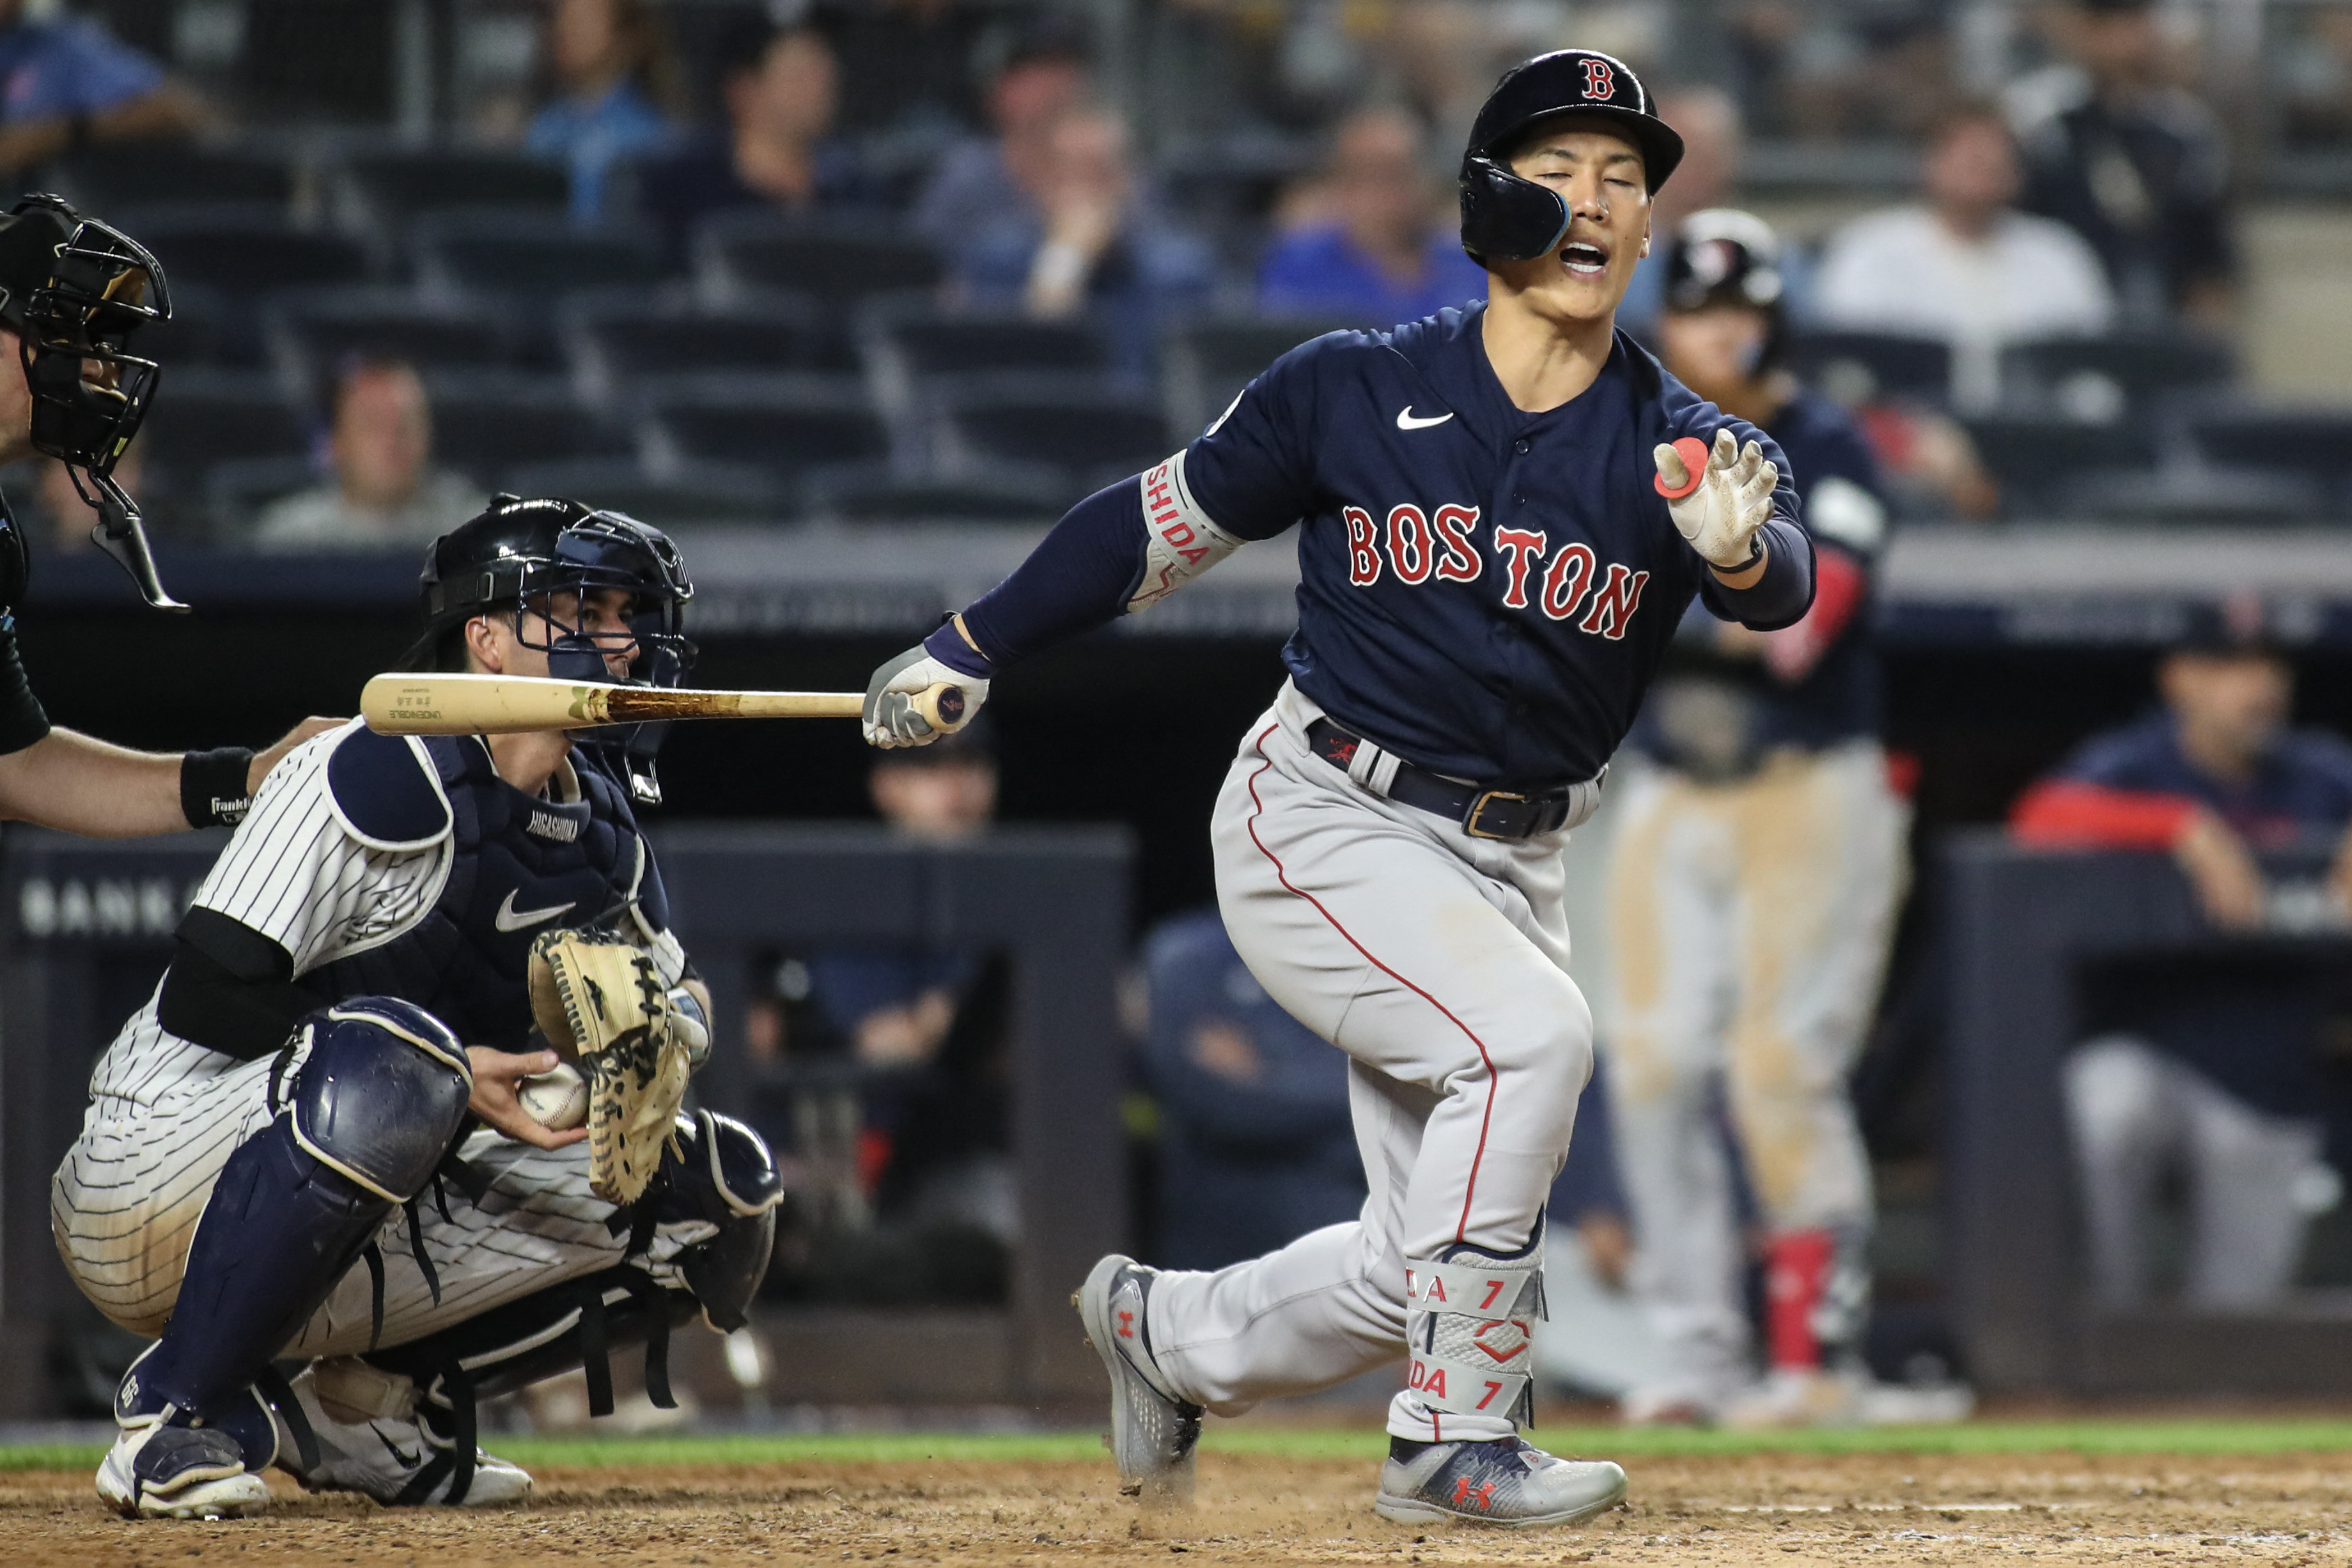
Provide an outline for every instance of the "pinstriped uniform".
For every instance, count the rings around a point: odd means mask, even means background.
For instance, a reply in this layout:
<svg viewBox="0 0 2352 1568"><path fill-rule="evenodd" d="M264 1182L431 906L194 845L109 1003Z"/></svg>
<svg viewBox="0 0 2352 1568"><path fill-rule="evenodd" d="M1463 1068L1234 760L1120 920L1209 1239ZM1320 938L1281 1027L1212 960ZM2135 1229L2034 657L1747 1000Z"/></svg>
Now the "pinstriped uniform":
<svg viewBox="0 0 2352 1568"><path fill-rule="evenodd" d="M194 1226L231 1152L271 1121L273 1071L282 1082L301 1061L241 1061L173 1035L157 1019L161 984L98 1061L82 1133L52 1179L51 1228L61 1256L77 1284L111 1320L139 1333L159 1336L176 1300ZM268 776L253 808L200 886L194 900L276 941L292 956L297 976L404 935L431 910L450 872L447 835L420 848L383 849L360 841L340 817L328 789L326 762L341 732L332 732L299 747ZM465 1149L496 1179L478 1205L448 1189L446 1218L431 1193L417 1207L422 1238L443 1288L438 1307L411 1255L408 1218L397 1209L378 1239L386 1264L383 1343L401 1343L557 1281L618 1263L626 1239L607 1224L614 1210L588 1192L586 1145L543 1152L482 1132ZM370 1278L360 1269L341 1283L288 1354L341 1354L366 1348L370 1326ZM677 1249L709 1233L701 1226L657 1237L651 1254L659 1281Z"/></svg>

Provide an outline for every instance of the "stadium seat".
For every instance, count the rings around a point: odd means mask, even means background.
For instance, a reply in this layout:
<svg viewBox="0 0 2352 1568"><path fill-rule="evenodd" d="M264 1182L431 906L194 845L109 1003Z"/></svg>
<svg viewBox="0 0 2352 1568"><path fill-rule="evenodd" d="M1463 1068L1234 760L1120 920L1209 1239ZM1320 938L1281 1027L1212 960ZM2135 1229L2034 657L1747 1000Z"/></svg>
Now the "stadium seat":
<svg viewBox="0 0 2352 1568"><path fill-rule="evenodd" d="M2226 384L2232 373L2232 358L2226 344L2179 331L2045 339L2010 345L2001 351L2001 379L2011 398L2064 403L2072 388L2100 382L2110 383L2127 403L2137 405L2168 392Z"/></svg>
<svg viewBox="0 0 2352 1568"><path fill-rule="evenodd" d="M440 371L425 377L432 409L436 460L486 480L518 465L635 452L635 437L583 405L568 378Z"/></svg>
<svg viewBox="0 0 2352 1568"><path fill-rule="evenodd" d="M699 308L688 303L648 302L642 295L630 294L577 298L565 308L560 336L575 378L586 396L600 403L646 391L654 381L713 372L813 371L822 367L830 334L819 309L811 303L782 298L730 309Z"/></svg>
<svg viewBox="0 0 2352 1568"><path fill-rule="evenodd" d="M1982 461L2001 486L2004 510L2011 515L2051 515L2061 501L2070 481L2091 469L2146 467L2154 463L2153 434L2135 421L2091 424L2030 415L2001 415L1970 418L1964 423Z"/></svg>
<svg viewBox="0 0 2352 1568"><path fill-rule="evenodd" d="M692 474L707 464L746 464L764 469L780 487L789 492L814 469L841 464L877 462L891 456L892 439L882 420L858 392L826 382L797 384L782 377L713 377L650 392L644 401L667 471Z"/></svg>
<svg viewBox="0 0 2352 1568"><path fill-rule="evenodd" d="M621 287L650 288L667 271L658 250L644 235L615 230L586 230L572 225L560 214L461 214L420 221L411 239L418 285L428 292L457 298L477 298L551 312L560 297L587 290Z"/></svg>
<svg viewBox="0 0 2352 1568"><path fill-rule="evenodd" d="M1005 466L980 468L950 476L906 477L884 468L832 470L813 479L804 491L804 507L810 517L855 524L908 524L982 522L1050 522L1068 505L1067 485L1057 472Z"/></svg>
<svg viewBox="0 0 2352 1568"><path fill-rule="evenodd" d="M1250 382L1288 350L1327 332L1362 324L1336 318L1264 318L1200 322L1178 328L1166 335L1161 356L1163 397L1169 420L1179 430L1198 432L1214 419Z"/></svg>
<svg viewBox="0 0 2352 1568"><path fill-rule="evenodd" d="M356 289L330 291L281 299L267 313L265 333L273 359L288 382L313 399L323 395L340 362L352 356L401 358L422 369L507 367L520 358L520 329L508 313L484 306L429 305L401 290Z"/></svg>
<svg viewBox="0 0 2352 1568"><path fill-rule="evenodd" d="M184 285L204 286L231 297L252 297L287 288L360 284L370 276L366 248L346 235L299 227L284 213L265 207L167 204L124 214L121 226L155 254L175 291Z"/></svg>
<svg viewBox="0 0 2352 1568"><path fill-rule="evenodd" d="M234 308L228 298L198 283L183 284L173 278L170 289L173 315L171 320L143 325L131 341L131 351L172 368L226 363L253 363L258 356L257 340L247 317Z"/></svg>
<svg viewBox="0 0 2352 1568"><path fill-rule="evenodd" d="M409 232L415 220L431 214L478 209L561 214L569 208L570 180L563 164L520 153L445 148L357 151L344 155L331 170L331 185L341 221L390 244Z"/></svg>
<svg viewBox="0 0 2352 1568"><path fill-rule="evenodd" d="M1172 449L1163 412L1151 400L1065 378L1007 376L972 382L947 393L940 401L938 457L949 472L971 464L1009 464L1055 471L1066 476L1066 501L1162 460Z"/></svg>
<svg viewBox="0 0 2352 1568"><path fill-rule="evenodd" d="M65 192L82 210L110 218L129 209L162 203L232 204L286 211L294 201L297 186L295 170L287 159L248 150L205 149L152 141L90 147L64 161L56 171Z"/></svg>
<svg viewBox="0 0 2352 1568"><path fill-rule="evenodd" d="M263 371L191 368L167 376L167 388L143 423L137 441L152 486L162 486L184 497L203 494L211 470L232 460L264 458L306 459L312 441L310 424L287 398L278 382Z"/></svg>
<svg viewBox="0 0 2352 1568"><path fill-rule="evenodd" d="M500 487L518 496L562 496L595 507L624 512L662 528L711 522L763 522L780 519L790 511L773 478L762 469L740 465L697 463L674 477L653 477L635 459L604 457L523 465L506 471Z"/></svg>
<svg viewBox="0 0 2352 1568"><path fill-rule="evenodd" d="M1950 347L1941 340L1885 333L1823 329L1794 331L1789 344L1789 362L1806 381L1843 402L1856 404L1880 396L1910 397L1941 403L1948 398L1952 360Z"/></svg>
<svg viewBox="0 0 2352 1568"><path fill-rule="evenodd" d="M2154 469L2092 470L2068 477L2053 492L2053 509L2066 517L2111 522L2259 526L2308 522L2326 515L2323 486L2306 475L2202 465Z"/></svg>
<svg viewBox="0 0 2352 1568"><path fill-rule="evenodd" d="M2336 512L2352 506L2352 408L2270 408L2243 406L2200 410L2189 417L2189 427L2196 447L2207 462L2244 466L2269 472L2304 475L2325 486Z"/></svg>
<svg viewBox="0 0 2352 1568"><path fill-rule="evenodd" d="M693 240L696 272L712 298L730 301L764 291L785 291L845 302L879 294L931 291L944 275L940 256L927 240L892 224L849 218L802 218L758 212L725 214L706 221Z"/></svg>
<svg viewBox="0 0 2352 1568"><path fill-rule="evenodd" d="M894 419L913 416L950 383L972 378L1031 372L1096 375L1108 370L1108 343L1093 327L1080 322L1035 321L1019 316L950 312L923 308L877 311L867 318L861 345L877 401Z"/></svg>

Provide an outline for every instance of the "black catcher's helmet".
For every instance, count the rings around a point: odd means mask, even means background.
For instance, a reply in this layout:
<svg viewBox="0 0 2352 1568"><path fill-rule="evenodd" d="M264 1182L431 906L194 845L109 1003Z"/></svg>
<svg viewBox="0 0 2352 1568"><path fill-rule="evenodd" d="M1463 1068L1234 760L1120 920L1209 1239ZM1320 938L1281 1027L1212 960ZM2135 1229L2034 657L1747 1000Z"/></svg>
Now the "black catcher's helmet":
<svg viewBox="0 0 2352 1568"><path fill-rule="evenodd" d="M32 399L31 440L37 450L65 462L79 493L100 515L92 538L130 572L149 604L172 611L187 608L171 599L159 583L136 506L111 477L114 465L139 429L161 378L156 361L131 354L128 342L141 325L172 317L165 273L149 252L111 225L81 215L60 196L25 195L0 222L0 320L19 336L23 370Z"/></svg>
<svg viewBox="0 0 2352 1568"><path fill-rule="evenodd" d="M499 495L484 512L435 541L421 579L425 656L454 628L483 613L517 613L518 632L528 646L543 649L556 679L612 682L604 654L623 644L635 647L628 683L676 688L691 667L697 650L684 633L685 607L694 593L677 549L664 532L621 513L595 509L573 500ZM606 751L628 777L633 796L645 804L659 804L660 791L653 763L668 725L649 723L585 731L581 743ZM629 633L597 634L556 622L547 597L562 591L584 596L609 588L635 595ZM547 616L548 640L532 643L519 612L530 608Z"/></svg>
<svg viewBox="0 0 2352 1568"><path fill-rule="evenodd" d="M1648 90L1630 68L1613 57L1590 50L1566 49L1533 57L1503 75L1474 122L1459 176L1463 249L1475 261L1534 259L1562 244L1570 220L1567 204L1556 192L1512 173L1507 159L1528 131L1541 120L1570 112L1596 115L1615 122L1643 152L1647 187L1654 194L1684 156L1683 140L1657 116Z"/></svg>
<svg viewBox="0 0 2352 1568"><path fill-rule="evenodd" d="M1668 311L1690 312L1726 303L1762 312L1769 326L1754 372L1777 363L1786 335L1781 246L1774 231L1755 214L1731 208L1710 208L1690 214L1673 231L1665 255L1664 305Z"/></svg>

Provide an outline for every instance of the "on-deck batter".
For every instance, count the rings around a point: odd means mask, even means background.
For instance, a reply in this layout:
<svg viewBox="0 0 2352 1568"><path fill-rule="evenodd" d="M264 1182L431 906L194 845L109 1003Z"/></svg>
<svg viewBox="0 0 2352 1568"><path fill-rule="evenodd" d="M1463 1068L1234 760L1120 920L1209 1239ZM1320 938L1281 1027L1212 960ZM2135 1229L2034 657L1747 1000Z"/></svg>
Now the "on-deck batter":
<svg viewBox="0 0 2352 1568"><path fill-rule="evenodd" d="M1351 1057L1352 1106L1370 1193L1360 1218L1216 1274L1156 1272L1113 1255L1092 1271L1078 1304L1114 1381L1113 1445L1129 1487L1185 1488L1201 1411L1236 1414L1270 1396L1310 1391L1410 1354L1376 1507L1388 1518L1556 1524L1588 1517L1623 1496L1616 1465L1559 1461L1517 1437L1531 1409L1528 1324L1541 1314L1542 1213L1591 1065L1591 1017L1569 974L1558 850L1597 802L1601 777L1693 594L1723 617L1774 628L1801 617L1811 597L1811 553L1777 447L1692 394L1613 328L1613 312L1649 240L1650 199L1682 152L1633 74L1612 57L1570 49L1507 74L1478 117L1461 173L1465 248L1490 271L1490 302L1381 332L1337 332L1285 355L1184 453L1079 505L1009 580L875 674L866 706L868 738L886 747L931 739L908 698L937 680L959 680L978 701L999 665L1156 601L1237 547L1300 525L1299 629L1285 651L1292 678L1240 748L1212 827L1221 906L1236 947L1270 995Z"/></svg>

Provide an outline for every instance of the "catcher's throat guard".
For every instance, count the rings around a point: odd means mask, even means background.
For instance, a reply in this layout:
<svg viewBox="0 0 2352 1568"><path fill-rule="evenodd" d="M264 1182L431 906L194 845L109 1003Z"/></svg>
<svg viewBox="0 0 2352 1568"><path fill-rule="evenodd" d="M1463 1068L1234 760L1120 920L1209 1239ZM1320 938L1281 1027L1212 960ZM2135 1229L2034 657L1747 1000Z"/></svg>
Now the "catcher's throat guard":
<svg viewBox="0 0 2352 1568"><path fill-rule="evenodd" d="M137 505L112 477L113 468L137 433L160 382L161 366L131 351L130 341L140 326L173 316L164 271L150 252L112 225L82 215L58 196L37 193L19 200L0 225L0 319L19 335L22 369L31 398L30 438L36 449L66 464L78 491L100 514L91 538L129 573L150 606L185 612L161 586Z"/></svg>
<svg viewBox="0 0 2352 1568"><path fill-rule="evenodd" d="M1658 117L1645 86L1623 62L1595 50L1566 49L1533 57L1502 76L1475 121L1458 175L1462 244L1466 254L1476 262L1532 260L1564 244L1571 214L1565 200L1552 189L1512 172L1508 161L1528 133L1541 121L1568 113L1596 115L1624 133L1642 151L1648 189L1654 194L1684 156L1683 140Z"/></svg>

